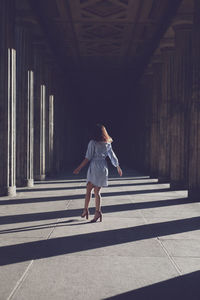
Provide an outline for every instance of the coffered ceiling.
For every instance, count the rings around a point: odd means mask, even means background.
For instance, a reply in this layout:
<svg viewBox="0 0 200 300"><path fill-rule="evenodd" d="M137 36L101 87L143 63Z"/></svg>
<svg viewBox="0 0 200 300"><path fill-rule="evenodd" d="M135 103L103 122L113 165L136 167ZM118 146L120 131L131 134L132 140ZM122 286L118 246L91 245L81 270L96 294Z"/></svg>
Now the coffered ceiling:
<svg viewBox="0 0 200 300"><path fill-rule="evenodd" d="M47 35L50 42L59 58L68 70L83 69L102 69L109 68L120 69L129 68L134 69L138 63L144 61L153 49L165 30L168 22L173 15L181 0L174 0L173 2L168 0L39 0L41 1L30 0Z"/></svg>

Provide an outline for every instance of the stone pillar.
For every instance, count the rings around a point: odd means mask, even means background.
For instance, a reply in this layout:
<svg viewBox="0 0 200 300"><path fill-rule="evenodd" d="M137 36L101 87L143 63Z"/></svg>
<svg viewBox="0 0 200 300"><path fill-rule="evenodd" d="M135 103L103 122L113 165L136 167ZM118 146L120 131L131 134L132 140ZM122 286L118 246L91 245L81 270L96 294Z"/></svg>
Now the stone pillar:
<svg viewBox="0 0 200 300"><path fill-rule="evenodd" d="M159 142L159 156L158 162L159 160L158 167L159 171L158 174L158 178L159 182L170 182L170 155L171 133L170 126L171 104L173 100L173 85L174 79L173 75L174 71L174 42L167 39L163 39L160 46L162 61L162 74L161 85L162 95L160 99L159 108L159 117L160 121L159 132L160 137Z"/></svg>
<svg viewBox="0 0 200 300"><path fill-rule="evenodd" d="M40 44L36 44L34 50L34 58L35 78L35 82L34 91L35 95L34 116L34 176L36 180L44 180L46 176L45 159L45 143L46 115L45 107L46 105L46 87L44 79L44 61L43 52L44 46Z"/></svg>
<svg viewBox="0 0 200 300"><path fill-rule="evenodd" d="M33 187L33 79L34 81L33 66L31 48L31 42L29 24L21 22L18 20L16 28L16 39L17 61L17 126L16 137L17 135L16 148L17 152L16 153L16 166L17 186L24 186Z"/></svg>
<svg viewBox="0 0 200 300"><path fill-rule="evenodd" d="M44 131L45 139L45 176L48 176L49 174L49 149L48 151L49 145L49 99L50 91L49 68L48 60L47 59L48 55L45 51L44 56L44 83L46 88L45 93L45 108L44 106L45 114L45 133Z"/></svg>
<svg viewBox="0 0 200 300"><path fill-rule="evenodd" d="M55 93L54 118L55 122L54 131L54 151L53 155L54 159L54 173L59 173L63 166L64 147L64 140L67 139L66 134L66 129L64 128L65 118L66 120L66 115L65 108L66 110L65 102L66 102L64 90L64 86L58 69L56 70L55 87Z"/></svg>
<svg viewBox="0 0 200 300"><path fill-rule="evenodd" d="M55 100L56 98L55 104L54 117L55 123L54 132L55 136L53 144L54 151L53 158L53 171L56 175L59 171L59 150L60 146L59 144L60 126L60 105L58 82L58 77L57 70L55 70L55 77L54 75L55 83L54 81L55 87Z"/></svg>
<svg viewBox="0 0 200 300"><path fill-rule="evenodd" d="M54 149L54 95L50 95L49 98L49 142L48 146L49 156L49 174L52 174L53 169L53 165Z"/></svg>
<svg viewBox="0 0 200 300"><path fill-rule="evenodd" d="M51 175L53 170L53 149L54 129L54 84L53 80L54 64L50 57L46 60L45 70L46 68L45 75L46 73L45 80L47 88L46 103L46 133L45 131L46 137L46 153L45 157L46 161L46 175Z"/></svg>
<svg viewBox="0 0 200 300"><path fill-rule="evenodd" d="M189 112L192 95L192 57L191 53L192 49L192 24L189 22L178 22L173 26L175 33L175 48L174 89L174 94L171 112L172 113L171 126L171 160L170 177L171 189L180 189L188 187L188 159L189 117Z"/></svg>
<svg viewBox="0 0 200 300"><path fill-rule="evenodd" d="M14 29L15 11L14 0L1 0L0 19L0 36L1 40L0 55L0 94L0 128L1 132L0 137L0 185L0 195L16 196L16 53L14 39Z"/></svg>
<svg viewBox="0 0 200 300"><path fill-rule="evenodd" d="M199 15L200 9L200 1L196 0L194 2L195 7L194 20L193 45L192 49L193 67L193 86L191 103L190 122L190 129L189 150L189 178L188 197L192 200L200 200L200 13Z"/></svg>
<svg viewBox="0 0 200 300"><path fill-rule="evenodd" d="M27 179L26 183L28 187L32 187L34 184L34 73L31 69L29 70L28 71L28 110L27 108L28 116L27 121L28 127L27 131L28 135L27 142Z"/></svg>
<svg viewBox="0 0 200 300"><path fill-rule="evenodd" d="M152 66L150 65L145 72L143 76L142 83L141 88L142 86L141 94L142 92L142 99L143 103L142 112L144 118L143 121L143 132L142 136L143 142L142 140L143 148L143 158L144 164L143 168L145 172L149 173L150 171L150 163L151 155L150 157L151 139L151 119L152 107L153 91L153 87L152 83L153 81L153 77Z"/></svg>
<svg viewBox="0 0 200 300"><path fill-rule="evenodd" d="M150 176L153 177L158 177L159 155L160 146L159 131L159 123L160 125L159 113L161 97L161 70L162 64L160 55L154 55L152 62L153 81L152 84L153 91L152 100L151 124L150 143Z"/></svg>

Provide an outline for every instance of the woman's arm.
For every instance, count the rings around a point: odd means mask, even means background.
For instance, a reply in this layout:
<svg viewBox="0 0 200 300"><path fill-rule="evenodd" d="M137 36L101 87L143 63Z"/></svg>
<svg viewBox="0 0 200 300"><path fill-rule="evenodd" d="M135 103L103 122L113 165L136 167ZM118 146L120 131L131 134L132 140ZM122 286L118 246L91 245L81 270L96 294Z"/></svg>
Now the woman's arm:
<svg viewBox="0 0 200 300"><path fill-rule="evenodd" d="M118 164L117 168L118 173L121 177L123 174L122 170L119 165Z"/></svg>
<svg viewBox="0 0 200 300"><path fill-rule="evenodd" d="M81 163L73 172L73 174L79 174L80 170L86 165L87 165L87 164L89 161L86 157Z"/></svg>
<svg viewBox="0 0 200 300"><path fill-rule="evenodd" d="M91 160L94 154L94 142L95 141L91 140L88 145L88 146L85 158L81 163L73 172L74 174L78 174L83 167Z"/></svg>
<svg viewBox="0 0 200 300"><path fill-rule="evenodd" d="M119 163L118 159L115 154L112 148L111 143L110 145L110 149L108 151L108 155L111 161L112 164L114 164L112 165L116 167L119 175L121 176L123 175L122 170L119 165Z"/></svg>

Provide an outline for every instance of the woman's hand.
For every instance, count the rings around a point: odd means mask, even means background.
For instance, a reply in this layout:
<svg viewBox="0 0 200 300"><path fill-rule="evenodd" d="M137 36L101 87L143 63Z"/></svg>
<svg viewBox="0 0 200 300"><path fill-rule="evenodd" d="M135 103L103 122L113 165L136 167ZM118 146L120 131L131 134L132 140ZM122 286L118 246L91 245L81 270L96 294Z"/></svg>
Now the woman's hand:
<svg viewBox="0 0 200 300"><path fill-rule="evenodd" d="M76 168L73 172L73 174L77 174L75 175L79 174L80 170L79 166L78 168Z"/></svg>
<svg viewBox="0 0 200 300"><path fill-rule="evenodd" d="M117 170L119 175L122 176L123 173L121 168L120 167L119 165L117 168Z"/></svg>
<svg viewBox="0 0 200 300"><path fill-rule="evenodd" d="M73 172L73 174L79 174L80 170L86 165L87 165L87 164L89 161L86 157L81 163Z"/></svg>

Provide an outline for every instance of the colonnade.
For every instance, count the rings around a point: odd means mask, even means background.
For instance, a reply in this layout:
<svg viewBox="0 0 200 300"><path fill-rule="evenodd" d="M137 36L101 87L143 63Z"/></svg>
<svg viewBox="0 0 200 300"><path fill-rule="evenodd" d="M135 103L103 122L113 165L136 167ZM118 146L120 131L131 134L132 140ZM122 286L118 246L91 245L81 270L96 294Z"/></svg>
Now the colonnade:
<svg viewBox="0 0 200 300"><path fill-rule="evenodd" d="M143 147L144 163L144 168L153 176L158 177L160 182L170 182L171 189L188 189L190 199L199 199L200 195L200 134L200 119L199 117L200 97L200 6L199 1L194 0L190 2L190 10L185 11L183 6L180 7L176 17L172 22L165 35L155 52L146 70L140 83L141 93L147 113L143 117L144 126L149 130L147 135L142 142ZM146 96L144 97L144 90L146 90Z"/></svg>
<svg viewBox="0 0 200 300"><path fill-rule="evenodd" d="M49 50L48 45L41 34L37 32L35 20L30 17L18 15L15 6L15 0L1 0L0 7L0 36L2 43L0 49L0 123L1 127L0 142L0 195L16 196L16 186L26 186L30 187L34 185L34 179L43 180L46 176L60 171L63 159L62 143L62 139L64 127L60 121L65 104L66 92L66 88L61 74L58 70L53 55ZM62 107L60 104L62 100Z"/></svg>
<svg viewBox="0 0 200 300"><path fill-rule="evenodd" d="M74 160L82 155L81 144L83 144L85 128L81 123L85 116L77 109L82 97L77 93L77 101L73 101L66 78L60 70L58 57L55 58L34 16L19 14L15 7L15 0L1 0L0 19L0 37L3 42L0 48L0 126L1 130L0 139L0 195L16 196L16 187L24 186L32 187L35 180L44 180L47 176L60 172L63 166L72 163L71 156ZM136 109L137 118L133 126L130 112L127 122L131 126L139 128L138 133L135 128L133 139L137 140L137 150L130 148L132 162L134 162L132 156L136 156L137 164L135 168L139 166L152 176L159 178L159 182L170 182L171 189L188 189L190 198L198 199L200 190L200 25L200 0L183 0L176 15L154 53L137 87L135 104L140 103ZM123 143L129 145L128 140Z"/></svg>

